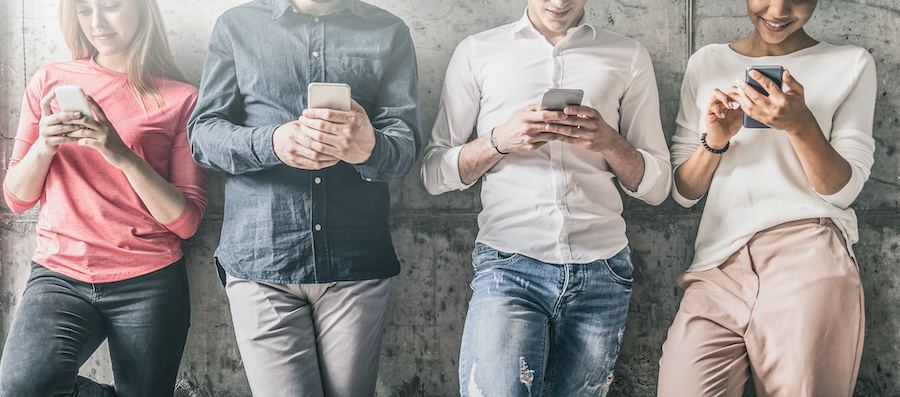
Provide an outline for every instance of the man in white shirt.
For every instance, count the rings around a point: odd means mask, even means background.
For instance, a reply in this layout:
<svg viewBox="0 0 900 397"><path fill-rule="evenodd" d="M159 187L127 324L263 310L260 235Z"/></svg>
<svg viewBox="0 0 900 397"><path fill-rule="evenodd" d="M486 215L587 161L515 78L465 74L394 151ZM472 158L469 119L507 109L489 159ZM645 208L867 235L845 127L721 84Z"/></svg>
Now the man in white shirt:
<svg viewBox="0 0 900 397"><path fill-rule="evenodd" d="M637 42L584 22L584 0L530 0L522 20L468 37L457 48L448 66L440 107L421 172L427 190L433 194L466 189L482 178L482 209L473 261L475 273L460 355L460 391L463 396L492 396L545 395L550 396L605 395L612 381L630 297L632 272L619 192L613 180L617 179L625 193L655 206L665 199L672 183L669 156L660 121L657 89L649 53ZM582 106L567 106L563 111L540 110L541 94L551 88L574 88L584 90ZM469 141L474 127L478 138Z"/></svg>

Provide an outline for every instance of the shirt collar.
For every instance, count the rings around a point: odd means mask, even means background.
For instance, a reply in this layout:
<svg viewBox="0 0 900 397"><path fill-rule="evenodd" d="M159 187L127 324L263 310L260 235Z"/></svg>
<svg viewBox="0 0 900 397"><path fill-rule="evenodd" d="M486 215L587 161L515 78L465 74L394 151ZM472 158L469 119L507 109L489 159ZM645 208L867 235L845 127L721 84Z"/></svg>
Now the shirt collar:
<svg viewBox="0 0 900 397"><path fill-rule="evenodd" d="M294 10L294 6L291 0L264 0L264 3L272 7L273 13L273 19L278 19L290 10ZM366 17L366 15L361 4L360 0L345 0L342 6L328 13L339 13L347 10L361 17ZM303 13L303 12L297 9L297 12Z"/></svg>
<svg viewBox="0 0 900 397"><path fill-rule="evenodd" d="M513 24L510 30L510 34L514 35L524 30L529 30L540 36L540 32L536 30L528 16L527 6L523 16L523 17ZM579 25L569 30L580 30L589 29L592 36L592 40L596 38L597 30L589 20L587 13L585 12L581 19Z"/></svg>

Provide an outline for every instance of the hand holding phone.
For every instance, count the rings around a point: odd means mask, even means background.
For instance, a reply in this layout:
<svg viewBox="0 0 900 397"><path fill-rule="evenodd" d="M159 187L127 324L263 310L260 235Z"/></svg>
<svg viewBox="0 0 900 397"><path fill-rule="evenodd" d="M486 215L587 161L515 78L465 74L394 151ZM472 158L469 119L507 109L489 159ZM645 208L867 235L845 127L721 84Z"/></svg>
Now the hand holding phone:
<svg viewBox="0 0 900 397"><path fill-rule="evenodd" d="M308 108L327 108L342 111L350 111L351 105L351 90L349 85L341 83L319 83L315 82L308 85Z"/></svg>
<svg viewBox="0 0 900 397"><path fill-rule="evenodd" d="M53 88L58 103L62 111L74 111L81 112L82 115L86 117L92 117L92 111L86 99L85 94L79 86L71 85L64 85Z"/></svg>
<svg viewBox="0 0 900 397"><path fill-rule="evenodd" d="M568 106L580 106L583 98L583 90L579 89L568 89L554 88L546 91L543 96L541 104L541 110L561 111Z"/></svg>
<svg viewBox="0 0 900 397"><path fill-rule="evenodd" d="M756 70L773 81L780 89L783 83L782 78L784 70L783 66L751 66L746 69L745 74L745 81L752 87L765 96L769 96L769 93L763 88L759 82L751 78L749 74L751 70ZM745 113L743 117L743 127L748 128L772 128L752 118Z"/></svg>

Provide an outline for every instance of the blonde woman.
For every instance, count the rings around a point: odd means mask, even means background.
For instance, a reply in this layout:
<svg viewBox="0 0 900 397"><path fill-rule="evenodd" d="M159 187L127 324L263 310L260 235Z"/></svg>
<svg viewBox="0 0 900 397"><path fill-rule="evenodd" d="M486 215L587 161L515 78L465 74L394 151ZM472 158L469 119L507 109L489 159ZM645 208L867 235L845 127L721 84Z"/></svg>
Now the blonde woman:
<svg viewBox="0 0 900 397"><path fill-rule="evenodd" d="M758 396L852 397L860 361L864 330L863 292L851 245L859 239L854 211L849 207L863 187L873 163L874 143L872 135L876 80L874 60L865 49L854 46L835 46L811 38L802 27L811 19L818 2L814 0L746 0L748 16L754 27L753 33L733 43L707 45L692 56L688 64L672 148L675 182L673 198L687 208L706 198L691 267L677 280L685 293L668 335L660 362L658 396L741 396L751 375ZM759 93L743 80L748 66L781 65L783 86L758 72L750 71L748 76L764 87L769 96ZM742 128L744 114L772 128Z"/></svg>
<svg viewBox="0 0 900 397"><path fill-rule="evenodd" d="M185 128L198 91L186 81L173 62L155 0L60 0L59 21L74 60L47 65L36 73L26 90L15 144L2 191L7 204L17 214L40 202L40 214L36 229L37 245L30 276L0 359L0 394L4 397L53 396L171 396L189 325L188 285L180 241L196 232L206 203L204 170L192 161ZM103 340L108 340L116 387L101 385L77 375L79 368ZM60 110L53 89L63 85L79 85L84 91L92 114Z"/></svg>

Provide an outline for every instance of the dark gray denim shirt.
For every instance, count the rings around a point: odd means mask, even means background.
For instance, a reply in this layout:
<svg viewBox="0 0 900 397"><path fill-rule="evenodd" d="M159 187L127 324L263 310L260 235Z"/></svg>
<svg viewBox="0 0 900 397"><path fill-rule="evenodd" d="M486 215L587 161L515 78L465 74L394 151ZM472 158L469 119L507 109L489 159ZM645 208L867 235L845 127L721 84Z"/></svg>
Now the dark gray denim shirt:
<svg viewBox="0 0 900 397"><path fill-rule="evenodd" d="M276 283L316 283L384 278L400 273L388 228L389 196L387 181L404 176L415 162L421 139L418 110L416 57L409 30L402 20L383 10L357 0L347 0L341 8L319 17L295 10L289 0L258 0L230 9L218 19L212 33L201 82L199 100L189 122L189 138L195 160L204 167L226 173L224 218L220 242L215 254L217 261L232 277ZM274 153L272 135L277 126L298 118L307 104L307 85L311 82L337 82L350 84L353 98L364 107L375 130L376 145L369 161L354 166L343 162L319 171L300 170L281 163Z"/></svg>

